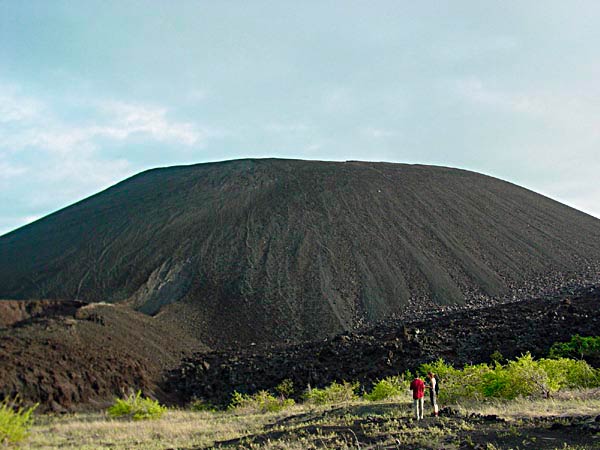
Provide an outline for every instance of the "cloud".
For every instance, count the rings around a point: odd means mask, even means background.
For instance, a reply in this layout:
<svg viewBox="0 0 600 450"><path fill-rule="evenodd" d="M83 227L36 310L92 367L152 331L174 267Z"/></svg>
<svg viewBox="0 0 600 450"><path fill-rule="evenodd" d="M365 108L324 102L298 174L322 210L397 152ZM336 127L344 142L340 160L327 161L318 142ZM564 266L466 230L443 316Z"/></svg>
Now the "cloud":
<svg viewBox="0 0 600 450"><path fill-rule="evenodd" d="M201 128L190 122L169 120L167 108L112 101L99 103L91 102L86 107L88 113L92 118L82 123L67 122L52 114L43 115L35 113L42 110L42 106L32 107L35 103L27 98L11 98L10 102L1 107L11 119L10 129L0 126L0 151L13 151L29 147L60 153L98 148L98 140L105 139L116 141L125 141L134 137L157 142L169 142L186 146L202 146L211 133L209 130ZM20 104L27 106L22 107L16 106Z"/></svg>
<svg viewBox="0 0 600 450"><path fill-rule="evenodd" d="M455 94L471 108L475 108L478 114L485 113L495 123L510 124L509 133L491 144L488 150L495 155L496 173L507 179L512 180L593 215L600 216L600 210L597 206L600 195L600 187L593 183L599 169L597 153L600 142L600 91L597 86L581 82L578 86L563 86L553 89L542 86L525 91L495 87L477 78L470 78L453 83Z"/></svg>
<svg viewBox="0 0 600 450"><path fill-rule="evenodd" d="M188 121L175 119L167 107L122 101L89 99L43 101L25 94L17 86L0 83L0 198L0 215L15 217L14 226L23 225L25 217L42 215L105 188L146 167L133 154L163 143L173 152L188 157L190 152L204 147L208 139L223 134ZM20 204L9 206L13 195L20 197Z"/></svg>
<svg viewBox="0 0 600 450"><path fill-rule="evenodd" d="M543 113L539 98L536 98L530 93L525 94L512 92L504 92L499 90L495 90L485 85L483 81L477 78L469 78L455 82L454 87L454 91L461 97L471 103L513 112L517 113L534 114L532 115Z"/></svg>
<svg viewBox="0 0 600 450"><path fill-rule="evenodd" d="M496 112L506 112L540 119L550 122L554 125L573 130L585 131L594 137L600 137L600 90L595 86L580 86L578 92L571 88L565 91L550 89L542 89L523 92L493 88L477 78L468 78L454 83L454 92L463 99L472 104L488 108Z"/></svg>
<svg viewBox="0 0 600 450"><path fill-rule="evenodd" d="M22 96L16 87L9 85L0 85L0 124L4 123L17 122L28 120L38 117L43 111L43 107L41 103L33 99Z"/></svg>
<svg viewBox="0 0 600 450"><path fill-rule="evenodd" d="M11 163L4 161L0 161L0 183L22 175L26 173L27 169L24 166Z"/></svg>
<svg viewBox="0 0 600 450"><path fill-rule="evenodd" d="M167 109L160 107L145 106L113 101L101 104L101 109L107 117L112 117L111 125L105 126L94 126L89 129L89 134L123 140L135 134L141 134L158 141L173 141L185 145L192 145L199 144L211 134L207 131L189 122L178 122L169 120L167 116Z"/></svg>

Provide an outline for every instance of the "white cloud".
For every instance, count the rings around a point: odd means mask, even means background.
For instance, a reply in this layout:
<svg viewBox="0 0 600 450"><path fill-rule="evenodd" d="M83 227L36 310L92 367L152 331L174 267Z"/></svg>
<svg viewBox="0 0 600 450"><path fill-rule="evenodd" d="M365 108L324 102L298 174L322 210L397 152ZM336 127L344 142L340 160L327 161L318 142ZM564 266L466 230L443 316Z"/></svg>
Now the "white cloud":
<svg viewBox="0 0 600 450"><path fill-rule="evenodd" d="M587 132L593 137L600 137L600 91L596 86L590 87L581 86L578 91L571 89L565 92L550 89L522 92L492 88L476 77L460 80L454 84L454 90L462 98L471 103L494 110L524 115L545 120L561 127Z"/></svg>
<svg viewBox="0 0 600 450"><path fill-rule="evenodd" d="M0 125L0 151L13 151L29 147L60 153L79 152L83 149L97 149L99 139L108 139L116 141L125 141L136 136L151 141L170 142L186 146L202 146L207 139L212 133L189 122L169 120L167 108L132 104L123 102L104 102L100 104L90 102L88 110L95 119L80 123L68 123L53 115L41 116L33 113L34 109L30 108L20 110L13 106L21 102L25 105L30 101L26 98L13 100L6 109L12 118L11 128L3 130Z"/></svg>
<svg viewBox="0 0 600 450"><path fill-rule="evenodd" d="M105 114L112 118L110 125L106 126L92 126L89 130L92 135L103 136L121 140L125 139L135 134L144 134L155 140L162 141L174 141L186 145L200 144L210 133L189 122L182 122L170 121L167 117L167 108L147 106L112 101L103 103L101 108Z"/></svg>
<svg viewBox="0 0 600 450"><path fill-rule="evenodd" d="M43 111L43 107L41 103L33 99L22 96L17 88L13 86L5 85L0 84L0 123L18 122L32 119L39 116Z"/></svg>
<svg viewBox="0 0 600 450"><path fill-rule="evenodd" d="M506 141L499 139L494 150L498 166L496 172L504 172L509 179L516 172L520 173L514 181L598 217L600 210L597 205L600 198L600 185L594 182L600 169L597 154L600 143L600 90L594 85L567 86L561 89L539 88L525 92L492 87L476 77L454 83L455 93L473 107L493 118L503 115L513 116L511 122L516 125L510 132ZM524 122L528 126L518 127Z"/></svg>
<svg viewBox="0 0 600 450"><path fill-rule="evenodd" d="M25 224L25 214L44 214L105 188L143 168L127 155L107 157L106 149L127 148L131 143L134 150L158 143L167 144L169 148L184 155L205 145L206 139L223 134L211 129L201 127L191 122L174 119L168 109L161 106L140 104L121 101L99 101L92 99L77 100L77 104L69 104L58 107L23 94L22 90L0 83L0 182L6 198L12 192L21 195L19 204L10 209L4 200L0 212L4 216L20 217L15 226Z"/></svg>
<svg viewBox="0 0 600 450"><path fill-rule="evenodd" d="M28 170L24 166L4 161L0 161L0 182L9 180L16 177L23 175Z"/></svg>

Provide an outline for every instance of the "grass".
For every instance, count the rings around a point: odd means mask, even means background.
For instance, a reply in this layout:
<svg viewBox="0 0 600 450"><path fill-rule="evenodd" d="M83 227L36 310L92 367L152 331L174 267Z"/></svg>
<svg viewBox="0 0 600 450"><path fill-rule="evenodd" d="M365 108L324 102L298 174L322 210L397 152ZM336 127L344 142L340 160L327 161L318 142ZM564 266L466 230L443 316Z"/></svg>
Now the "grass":
<svg viewBox="0 0 600 450"><path fill-rule="evenodd" d="M43 416L36 421L27 444L30 448L43 449L107 449L122 448L163 449L167 447L180 447L207 446L216 441L238 438L250 433L258 432L264 425L287 415L277 413L253 414L229 412L216 412L177 410L169 410L159 419L151 421L127 421L110 419L105 414L99 413L76 414L69 416ZM294 407L295 412L302 408Z"/></svg>
<svg viewBox="0 0 600 450"><path fill-rule="evenodd" d="M600 414L600 389L585 389L561 392L556 394L553 398L547 399L518 398L510 401L490 400L483 402L464 403L456 406L463 412L473 412L484 415L496 415L510 421L524 418L566 416L595 415Z"/></svg>
<svg viewBox="0 0 600 450"><path fill-rule="evenodd" d="M122 449L206 448L218 443L227 443L223 447L231 448L282 449L297 450L311 448L363 449L368 448L457 448L465 443L467 436L482 432L481 425L465 418L427 418L419 423L413 419L408 393L404 401L370 402L359 400L332 405L298 404L280 411L261 413L235 410L214 412L170 409L161 418L150 421L115 420L102 413L75 414L68 416L37 416L25 449ZM600 414L600 399L597 391L572 391L553 399L476 402L454 406L466 413L495 414L508 420L505 424L493 425L496 435L503 439L531 439L525 434L517 436L513 430L521 431L522 419L528 417L543 417L585 414L589 415ZM573 441L568 448L592 448Z"/></svg>

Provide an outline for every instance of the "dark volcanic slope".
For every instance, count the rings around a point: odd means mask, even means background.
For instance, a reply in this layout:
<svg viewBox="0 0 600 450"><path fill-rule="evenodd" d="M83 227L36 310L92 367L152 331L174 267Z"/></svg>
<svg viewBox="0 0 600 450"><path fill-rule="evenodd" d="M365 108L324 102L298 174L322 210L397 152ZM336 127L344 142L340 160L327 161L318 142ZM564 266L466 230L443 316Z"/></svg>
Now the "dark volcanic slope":
<svg viewBox="0 0 600 450"><path fill-rule="evenodd" d="M402 323L393 321L357 332L343 334L324 341L304 343L284 348L249 348L239 351L222 351L198 354L184 360L179 368L171 372L165 384L166 388L175 391L183 404L194 398L201 398L217 404L228 405L232 392L253 393L265 389L273 390L283 380L292 379L298 396L307 386L322 387L334 381L350 380L359 381L369 389L372 382L387 376L403 373L407 369L413 371L421 364L442 358L457 367L470 363L489 362L491 353L498 351L507 358L512 359L530 351L535 357L545 357L554 342L568 341L575 334L586 336L598 334L600 327L600 287L596 286L546 297L476 309L433 314L427 319ZM600 360L590 358L589 362L597 366Z"/></svg>
<svg viewBox="0 0 600 450"><path fill-rule="evenodd" d="M165 396L157 386L165 370L176 367L182 357L207 348L181 331L160 323L152 318L124 306L96 303L87 305L76 301L19 301L1 300L0 305L0 398L19 396L29 404L41 402L41 408L57 410L104 406L129 389L141 389L160 398Z"/></svg>
<svg viewBox="0 0 600 450"><path fill-rule="evenodd" d="M467 300L525 294L561 284L565 279L597 278L600 259L600 221L542 196L500 180L467 171L438 167L356 162L338 163L283 160L243 160L154 170L137 175L105 191L0 238L0 298L67 298L91 301L127 301L141 311L185 323L207 344L308 338L338 332L427 304L430 300L438 304L460 304Z"/></svg>

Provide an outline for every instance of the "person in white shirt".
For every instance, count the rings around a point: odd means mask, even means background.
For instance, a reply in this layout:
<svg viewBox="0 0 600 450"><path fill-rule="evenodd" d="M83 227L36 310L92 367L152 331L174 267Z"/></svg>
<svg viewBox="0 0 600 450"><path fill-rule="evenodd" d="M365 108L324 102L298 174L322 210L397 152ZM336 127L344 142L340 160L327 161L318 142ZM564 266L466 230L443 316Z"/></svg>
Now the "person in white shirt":
<svg viewBox="0 0 600 450"><path fill-rule="evenodd" d="M430 382L426 386L429 390L431 404L433 409L433 415L437 417L439 412L438 408L437 399L437 391L438 393L437 385L437 381L435 376L432 372L428 372L427 376Z"/></svg>

